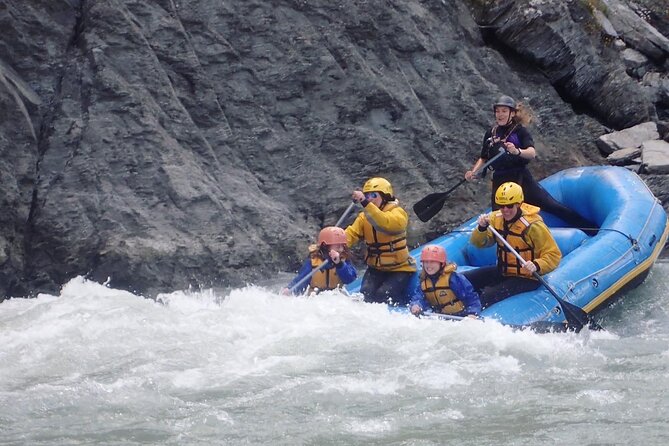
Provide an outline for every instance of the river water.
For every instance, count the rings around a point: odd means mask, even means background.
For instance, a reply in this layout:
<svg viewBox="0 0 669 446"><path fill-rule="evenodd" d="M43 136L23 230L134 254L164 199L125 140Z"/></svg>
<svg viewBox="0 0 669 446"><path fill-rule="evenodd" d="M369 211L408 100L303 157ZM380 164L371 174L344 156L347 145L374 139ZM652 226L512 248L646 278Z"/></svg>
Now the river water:
<svg viewBox="0 0 669 446"><path fill-rule="evenodd" d="M604 332L545 334L512 330L492 322L423 320L388 312L385 306L366 304L334 292L311 298L284 298L267 288L249 287L218 294L177 292L160 296L157 302L75 277L58 296L42 295L35 299L13 299L0 304L0 445L210 445L214 444L329 445L526 445L549 444L609 445L666 445L669 441L669 263L657 263L646 282L600 315Z"/></svg>

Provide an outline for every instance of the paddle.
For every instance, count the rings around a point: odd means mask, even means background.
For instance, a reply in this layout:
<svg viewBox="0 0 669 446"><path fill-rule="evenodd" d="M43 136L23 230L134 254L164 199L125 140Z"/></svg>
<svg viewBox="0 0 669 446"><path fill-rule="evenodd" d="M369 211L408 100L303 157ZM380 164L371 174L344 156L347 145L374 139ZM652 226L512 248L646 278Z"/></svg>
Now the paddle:
<svg viewBox="0 0 669 446"><path fill-rule="evenodd" d="M299 281L299 282L289 289L290 293L293 294L312 278L312 276L321 270L331 265L331 260L329 259L324 262L316 268L312 269L309 274Z"/></svg>
<svg viewBox="0 0 669 446"><path fill-rule="evenodd" d="M357 204L359 204L357 202L353 201L347 208L337 222L336 222L335 226L339 227Z"/></svg>
<svg viewBox="0 0 669 446"><path fill-rule="evenodd" d="M332 262L329 258L316 268L312 269L307 275L289 289L290 293L293 294L312 278L314 274L325 268L330 266ZM357 204L357 202L352 202L347 208L341 216L335 225L335 226L339 227L354 208Z"/></svg>
<svg viewBox="0 0 669 446"><path fill-rule="evenodd" d="M419 201L414 204L413 209L415 213L421 221L426 222L436 215L443 207L446 199L451 192L467 181L466 179L462 179L462 180L449 189L448 191L429 194ZM503 146L497 155L494 156L472 174L476 175L480 172L482 172L495 161L505 153Z"/></svg>
<svg viewBox="0 0 669 446"><path fill-rule="evenodd" d="M535 271L532 274L553 296L559 304L567 322L567 328L578 332L586 325L595 330L602 330L602 327L598 324L581 308L562 299L552 287L548 284L544 278ZM524 266L527 262L501 235L491 224L487 227L494 235L518 260Z"/></svg>
<svg viewBox="0 0 669 446"><path fill-rule="evenodd" d="M416 316L422 319L437 320L448 320L461 321L467 319L475 320L484 321L484 318L478 316L475 318L471 318L467 316L459 316L440 313L422 313Z"/></svg>

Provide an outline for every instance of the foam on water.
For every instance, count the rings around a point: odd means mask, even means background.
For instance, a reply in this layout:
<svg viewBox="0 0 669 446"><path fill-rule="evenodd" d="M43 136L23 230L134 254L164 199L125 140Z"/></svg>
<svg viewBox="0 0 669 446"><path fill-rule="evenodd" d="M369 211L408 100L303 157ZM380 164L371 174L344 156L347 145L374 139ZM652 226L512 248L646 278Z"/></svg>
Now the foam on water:
<svg viewBox="0 0 669 446"><path fill-rule="evenodd" d="M387 311L385 305L366 304L334 291L309 298L281 296L263 287L250 286L219 295L212 291L167 293L150 300L79 278L72 279L57 296L41 295L35 299L12 299L1 304L0 325L3 348L0 352L0 427L4 444L124 444L355 443L359 442L437 444L456 439L463 444L535 444L542 441L565 443L590 439L615 444L633 439L629 426L643 427L647 444L653 444L669 426L659 413L668 404L668 357L667 275L669 264L657 265L648 282L606 313L601 323L611 331L551 334L516 331L493 322L468 320L457 323L422 319Z"/></svg>

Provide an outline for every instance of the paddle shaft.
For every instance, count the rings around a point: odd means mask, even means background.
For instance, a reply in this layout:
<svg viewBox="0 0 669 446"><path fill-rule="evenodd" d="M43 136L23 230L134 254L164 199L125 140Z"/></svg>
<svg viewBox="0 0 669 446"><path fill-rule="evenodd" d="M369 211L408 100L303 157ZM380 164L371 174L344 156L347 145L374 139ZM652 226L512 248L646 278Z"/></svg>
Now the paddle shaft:
<svg viewBox="0 0 669 446"><path fill-rule="evenodd" d="M495 156L490 159L479 168L472 173L472 177L478 175L478 173L483 171L488 167L495 161L500 157L505 154L505 149L504 147L500 147L499 151Z"/></svg>
<svg viewBox="0 0 669 446"><path fill-rule="evenodd" d="M357 204L355 201L350 204L336 223L335 226L339 227Z"/></svg>
<svg viewBox="0 0 669 446"><path fill-rule="evenodd" d="M332 260L328 258L328 259L316 268L312 269L309 273L296 284L289 289L291 294L302 287L308 281L318 272L332 264ZM335 226L339 227L355 207L357 204L357 202L352 202L347 208L338 220Z"/></svg>
<svg viewBox="0 0 669 446"><path fill-rule="evenodd" d="M461 316L451 315L439 313L423 313L418 316L419 318L433 320L433 319L440 320L448 320L461 321L467 319L477 320L484 321L482 317L471 318L467 316Z"/></svg>
<svg viewBox="0 0 669 446"><path fill-rule="evenodd" d="M574 326L578 332L588 321L593 328L600 327L592 321L590 319L588 315L580 308L578 309L584 313L580 318L578 314L569 307L572 305L563 300L538 272L534 271L532 274L553 296L556 299L562 310L568 323ZM520 255L492 225L489 225L488 228L494 235L518 260L524 267L527 261L520 256ZM585 323L581 320L583 316L586 318Z"/></svg>
<svg viewBox="0 0 669 446"><path fill-rule="evenodd" d="M450 193L467 181L466 179L463 179L453 186L446 192L428 195L414 205L414 211L421 221L425 222L429 220L442 209L445 201L448 197ZM473 176L479 175L477 174L483 171L505 153L504 149L501 147L499 153L490 159L476 170L473 172Z"/></svg>
<svg viewBox="0 0 669 446"><path fill-rule="evenodd" d="M466 179L461 179L461 180L445 192L442 193L443 197L438 200L438 202L443 204L450 193L456 189L467 181Z"/></svg>
<svg viewBox="0 0 669 446"><path fill-rule="evenodd" d="M296 284L290 288L290 293L293 294L312 278L316 273L327 267L332 263L330 259L328 259L316 268L312 269L309 273Z"/></svg>
<svg viewBox="0 0 669 446"><path fill-rule="evenodd" d="M472 176L476 176L483 171L504 154L505 150L501 147L499 153L485 163L478 169L472 173ZM449 194L461 185L467 181L466 179L462 179L462 180L452 187L447 191L443 193L444 197L439 200L443 203Z"/></svg>
<svg viewBox="0 0 669 446"><path fill-rule="evenodd" d="M499 232L491 225L489 225L488 228L501 243L518 259L522 266L525 266L528 262L509 244L507 240L503 238ZM546 282L535 270L532 275L543 284L554 297L560 301L562 300L560 297Z"/></svg>

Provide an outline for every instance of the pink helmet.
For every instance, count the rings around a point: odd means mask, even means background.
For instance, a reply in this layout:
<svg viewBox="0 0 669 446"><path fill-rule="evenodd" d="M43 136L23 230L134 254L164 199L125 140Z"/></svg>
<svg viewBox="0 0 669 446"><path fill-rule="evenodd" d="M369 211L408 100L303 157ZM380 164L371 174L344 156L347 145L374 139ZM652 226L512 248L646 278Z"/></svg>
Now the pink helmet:
<svg viewBox="0 0 669 446"><path fill-rule="evenodd" d="M428 245L423 248L421 255L421 261L436 261L444 264L447 262L447 258L445 249L441 246L437 245Z"/></svg>
<svg viewBox="0 0 669 446"><path fill-rule="evenodd" d="M347 239L345 231L341 228L333 226L329 226L331 227L326 227L321 230L318 237L318 244L334 245L339 244L347 244Z"/></svg>

